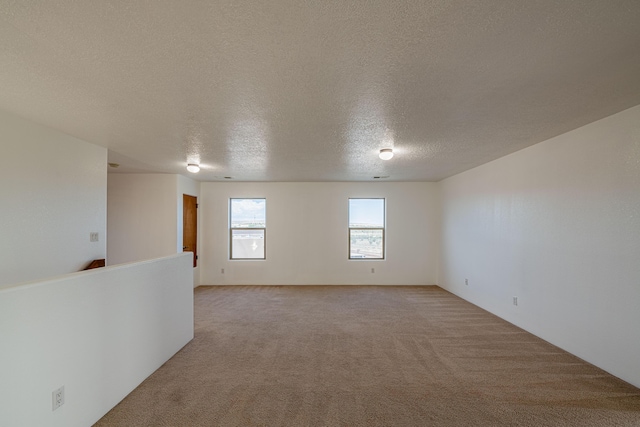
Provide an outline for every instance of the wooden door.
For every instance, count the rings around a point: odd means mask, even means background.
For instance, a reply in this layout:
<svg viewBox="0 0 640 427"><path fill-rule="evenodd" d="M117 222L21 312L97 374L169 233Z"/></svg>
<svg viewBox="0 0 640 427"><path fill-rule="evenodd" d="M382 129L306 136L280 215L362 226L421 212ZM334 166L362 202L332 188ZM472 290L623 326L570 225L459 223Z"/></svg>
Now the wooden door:
<svg viewBox="0 0 640 427"><path fill-rule="evenodd" d="M196 197L183 194L183 252L193 252L193 266L197 267L197 199Z"/></svg>

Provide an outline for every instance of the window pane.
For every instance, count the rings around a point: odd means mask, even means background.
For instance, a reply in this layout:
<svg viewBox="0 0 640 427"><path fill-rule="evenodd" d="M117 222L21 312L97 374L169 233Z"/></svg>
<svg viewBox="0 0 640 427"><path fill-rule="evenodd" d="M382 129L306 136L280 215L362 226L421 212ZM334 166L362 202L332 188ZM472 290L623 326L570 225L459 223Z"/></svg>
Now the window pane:
<svg viewBox="0 0 640 427"><path fill-rule="evenodd" d="M231 199L231 228L266 228L266 199Z"/></svg>
<svg viewBox="0 0 640 427"><path fill-rule="evenodd" d="M250 230L231 230L232 244L232 259L265 259L265 243L265 229L254 230L248 229Z"/></svg>
<svg viewBox="0 0 640 427"><path fill-rule="evenodd" d="M364 228L384 228L384 199L349 199L349 227Z"/></svg>
<svg viewBox="0 0 640 427"><path fill-rule="evenodd" d="M350 232L350 258L383 258L383 230L379 229L364 230L358 229L352 229Z"/></svg>

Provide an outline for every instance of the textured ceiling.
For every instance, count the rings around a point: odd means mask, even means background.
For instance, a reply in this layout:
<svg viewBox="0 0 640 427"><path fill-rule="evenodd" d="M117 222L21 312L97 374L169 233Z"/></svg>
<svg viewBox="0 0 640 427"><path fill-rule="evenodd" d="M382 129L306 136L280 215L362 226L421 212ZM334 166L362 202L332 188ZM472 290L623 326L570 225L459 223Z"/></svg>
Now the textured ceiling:
<svg viewBox="0 0 640 427"><path fill-rule="evenodd" d="M536 0L270 1L14 1L0 0L0 108L108 148L110 160L122 165L117 171L149 171L186 174L186 162L202 163L203 169L194 179L216 180L226 176L248 181L363 181L381 175L390 180L437 181L640 103L640 0ZM379 148L393 147L397 155L387 163L377 158Z"/></svg>

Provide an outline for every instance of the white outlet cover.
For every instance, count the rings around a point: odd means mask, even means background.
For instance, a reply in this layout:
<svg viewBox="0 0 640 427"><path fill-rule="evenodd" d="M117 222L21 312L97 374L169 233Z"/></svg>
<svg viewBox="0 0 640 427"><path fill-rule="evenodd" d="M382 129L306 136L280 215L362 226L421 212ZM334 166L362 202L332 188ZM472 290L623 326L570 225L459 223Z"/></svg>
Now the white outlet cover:
<svg viewBox="0 0 640 427"><path fill-rule="evenodd" d="M58 389L52 392L52 410L54 411L64 404L64 386L63 386Z"/></svg>

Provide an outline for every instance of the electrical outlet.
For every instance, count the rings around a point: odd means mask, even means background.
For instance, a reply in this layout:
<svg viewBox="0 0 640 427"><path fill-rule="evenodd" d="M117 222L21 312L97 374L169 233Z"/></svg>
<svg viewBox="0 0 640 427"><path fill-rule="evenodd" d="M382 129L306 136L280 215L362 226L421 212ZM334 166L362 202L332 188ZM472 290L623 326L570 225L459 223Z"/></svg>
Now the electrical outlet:
<svg viewBox="0 0 640 427"><path fill-rule="evenodd" d="M52 410L54 411L57 409L65 403L64 394L64 386L63 386L58 389L52 392Z"/></svg>
<svg viewBox="0 0 640 427"><path fill-rule="evenodd" d="M371 268L371 273L375 273L375 268Z"/></svg>
<svg viewBox="0 0 640 427"><path fill-rule="evenodd" d="M98 242L99 240L99 233L97 232L91 232L90 235L90 242Z"/></svg>
<svg viewBox="0 0 640 427"><path fill-rule="evenodd" d="M221 268L221 274L224 274L225 273L225 269L223 268Z"/></svg>
<svg viewBox="0 0 640 427"><path fill-rule="evenodd" d="M518 305L518 298L519 297L515 296L513 298L513 305L516 306Z"/></svg>
<svg viewBox="0 0 640 427"><path fill-rule="evenodd" d="M465 278L465 285L468 286L469 285L468 281L469 280Z"/></svg>

